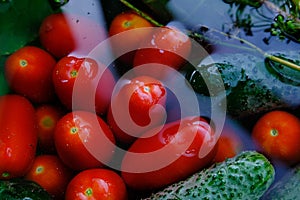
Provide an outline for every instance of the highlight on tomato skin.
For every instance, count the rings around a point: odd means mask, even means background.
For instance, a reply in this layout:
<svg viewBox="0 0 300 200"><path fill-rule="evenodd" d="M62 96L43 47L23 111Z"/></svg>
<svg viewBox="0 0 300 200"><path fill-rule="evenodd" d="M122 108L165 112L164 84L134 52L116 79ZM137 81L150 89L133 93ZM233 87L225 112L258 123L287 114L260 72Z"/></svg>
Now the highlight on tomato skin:
<svg viewBox="0 0 300 200"><path fill-rule="evenodd" d="M112 96L112 100L108 111L107 118L107 122L110 126L114 134L117 141L125 145L129 145L135 140L144 132L149 129L164 123L164 110L160 109L156 109L155 106L161 106L165 108L166 104L167 92L165 87L162 82L156 79L149 76L136 76L132 78L124 81L120 88L114 96Z"/></svg>
<svg viewBox="0 0 300 200"><path fill-rule="evenodd" d="M141 38L145 38L149 37L152 32L151 28L155 26L136 13L131 11L126 11L128 12L123 12L115 16L110 24L108 33L110 37L114 36L118 39L112 39L112 46L113 52L117 55L122 54L118 59L123 63L128 65L132 65L135 53L139 46L141 42ZM130 52L125 51L126 50L128 49L132 50ZM124 51L127 52L124 55Z"/></svg>
<svg viewBox="0 0 300 200"><path fill-rule="evenodd" d="M26 98L20 95L14 94L8 94L0 97L0 160L1 158L0 167L0 179L5 179L20 178L24 176L30 168L33 163L36 154L37 142L38 142L37 125L35 116L35 112L33 104Z"/></svg>
<svg viewBox="0 0 300 200"><path fill-rule="evenodd" d="M30 170L26 174L24 178L33 181L37 183L41 186L52 196L54 200L59 200L63 199L67 186L69 182L73 176L73 171L66 167L62 162L57 155L53 154L41 154L43 155L36 156L34 160L33 164Z"/></svg>
<svg viewBox="0 0 300 200"><path fill-rule="evenodd" d="M66 114L58 121L55 129L54 138L55 146L59 157L65 165L71 169L78 171L92 168L103 167L107 166L113 157L115 148L115 139L113 134L111 130L105 121L100 117L96 114L91 112L78 110L77 111L73 111Z"/></svg>
<svg viewBox="0 0 300 200"><path fill-rule="evenodd" d="M128 200L128 195L126 186L122 178L116 172L109 169L99 168L92 169L84 170L75 175L69 183L66 190L65 200L73 200L90 199L113 200Z"/></svg>
<svg viewBox="0 0 300 200"><path fill-rule="evenodd" d="M127 186L131 189L138 191L148 191L160 189L168 185L184 179L196 172L212 164L217 148L214 132L207 121L203 118L195 116L190 116L177 121L168 123L160 127L154 128L146 132L131 145L123 158L121 168L121 174ZM199 151L203 151L207 153L202 158ZM140 157L139 158L134 154L131 153L139 153ZM143 162L139 162L142 158Z"/></svg>
<svg viewBox="0 0 300 200"><path fill-rule="evenodd" d="M253 142L257 145L257 149L265 154L272 159L278 160L287 164L288 165L292 165L296 164L300 162L300 122L299 118L287 111L277 110L266 112L262 117L260 117L254 126L252 132L252 136Z"/></svg>
<svg viewBox="0 0 300 200"><path fill-rule="evenodd" d="M52 103L56 100L55 97L55 93L53 83L51 77L52 71L56 63L54 57L42 48L34 46L25 46L12 53L6 60L4 70L6 79L8 83L10 88L13 92L24 96L34 103Z"/></svg>
<svg viewBox="0 0 300 200"><path fill-rule="evenodd" d="M70 111L73 109L80 110L84 110L92 112L95 112L100 115L105 115L108 109L111 98L112 92L114 88L116 81L114 76L111 70L106 66L99 61L96 61L95 59L87 57L65 56L58 61L53 70L52 77L54 85L55 91L58 97L60 102Z"/></svg>

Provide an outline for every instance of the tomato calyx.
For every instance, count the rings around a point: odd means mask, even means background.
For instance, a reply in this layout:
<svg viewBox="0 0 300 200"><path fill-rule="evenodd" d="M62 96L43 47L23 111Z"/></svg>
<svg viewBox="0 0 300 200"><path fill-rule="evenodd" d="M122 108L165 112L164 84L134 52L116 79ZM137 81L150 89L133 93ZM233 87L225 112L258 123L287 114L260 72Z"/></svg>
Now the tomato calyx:
<svg viewBox="0 0 300 200"><path fill-rule="evenodd" d="M76 127L71 127L70 132L72 134L77 134L79 130L78 127L74 126Z"/></svg>
<svg viewBox="0 0 300 200"><path fill-rule="evenodd" d="M93 194L93 189L89 187L89 188L86 189L84 193L86 195L84 196L91 197Z"/></svg>
<svg viewBox="0 0 300 200"><path fill-rule="evenodd" d="M19 62L20 66L22 67L26 67L28 64L27 60L21 59Z"/></svg>
<svg viewBox="0 0 300 200"><path fill-rule="evenodd" d="M3 172L1 176L1 177L5 178L9 178L10 177L10 173L8 172Z"/></svg>
<svg viewBox="0 0 300 200"><path fill-rule="evenodd" d="M274 137L278 136L279 135L279 131L276 129L271 129L270 131L270 135Z"/></svg>

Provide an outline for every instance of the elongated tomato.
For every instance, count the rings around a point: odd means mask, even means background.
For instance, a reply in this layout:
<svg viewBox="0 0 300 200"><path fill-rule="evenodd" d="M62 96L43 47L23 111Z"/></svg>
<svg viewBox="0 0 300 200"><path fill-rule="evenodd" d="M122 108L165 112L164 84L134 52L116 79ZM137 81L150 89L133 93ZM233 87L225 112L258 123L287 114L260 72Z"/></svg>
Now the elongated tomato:
<svg viewBox="0 0 300 200"><path fill-rule="evenodd" d="M21 96L17 95L6 95L0 97L0 179L8 179L16 177L20 177L26 174L31 167L35 156L37 143L37 128L35 115L35 111L33 105L25 98Z"/></svg>

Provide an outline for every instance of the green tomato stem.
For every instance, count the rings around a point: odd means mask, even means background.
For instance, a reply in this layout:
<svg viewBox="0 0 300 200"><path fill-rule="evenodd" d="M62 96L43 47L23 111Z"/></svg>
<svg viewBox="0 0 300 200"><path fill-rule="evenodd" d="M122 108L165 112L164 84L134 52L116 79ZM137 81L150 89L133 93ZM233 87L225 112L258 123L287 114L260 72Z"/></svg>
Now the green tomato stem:
<svg viewBox="0 0 300 200"><path fill-rule="evenodd" d="M127 1L125 0L120 0L120 2L124 4L126 6L134 11L139 15L150 22L156 26L160 27L164 26L164 25L155 20L151 17L133 5Z"/></svg>

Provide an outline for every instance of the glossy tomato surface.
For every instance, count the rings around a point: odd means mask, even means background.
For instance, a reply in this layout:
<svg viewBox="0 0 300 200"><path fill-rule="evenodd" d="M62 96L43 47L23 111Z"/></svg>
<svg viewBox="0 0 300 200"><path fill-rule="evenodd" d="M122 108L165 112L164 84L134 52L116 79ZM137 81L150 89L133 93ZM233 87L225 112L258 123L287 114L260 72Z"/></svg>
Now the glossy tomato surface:
<svg viewBox="0 0 300 200"><path fill-rule="evenodd" d="M87 199L102 200L127 200L127 193L125 184L121 177L115 172L111 170L107 169L102 169L96 168L98 169L91 169L82 171L74 177L68 185L65 198L67 200L83 200Z"/></svg>
<svg viewBox="0 0 300 200"><path fill-rule="evenodd" d="M36 153L37 141L38 141L37 134L37 127L34 108L30 101L23 97L19 95L5 95L0 97L0 160L1 158L0 167L0 179L8 179L18 177L23 177L30 168L33 162Z"/></svg>
<svg viewBox="0 0 300 200"><path fill-rule="evenodd" d="M288 164L294 164L300 161L300 122L299 118L292 114L286 111L274 110L276 111L271 111L262 116L256 123L252 131L252 137L254 141L258 146L259 149L271 158L278 159Z"/></svg>
<svg viewBox="0 0 300 200"><path fill-rule="evenodd" d="M63 199L64 197L65 190L67 186L73 175L71 170L65 166L59 158L55 155L50 155L44 154L36 157L31 168L25 176L25 179L33 181L37 183L41 186L56 200Z"/></svg>
<svg viewBox="0 0 300 200"><path fill-rule="evenodd" d="M52 81L52 72L55 65L56 61L49 53L42 49L38 47L32 46L26 46L21 48L9 56L5 63L5 76L11 90L28 98L32 101L36 103L42 103L54 101L55 97L54 89Z"/></svg>
<svg viewBox="0 0 300 200"><path fill-rule="evenodd" d="M141 43L141 48L137 50L137 51L134 57L133 66L136 67L144 65L148 68L147 70L149 74L155 77L159 77L163 78L168 75L166 71L165 73L163 67L158 70L152 66L159 64L158 66L162 65L167 68L169 67L176 70L180 69L186 61L190 54L192 44L190 38L184 33L174 27L161 27L156 29L152 34ZM155 69L153 70L151 68Z"/></svg>
<svg viewBox="0 0 300 200"><path fill-rule="evenodd" d="M132 64L135 51L139 48L139 44L152 33L152 29L153 25L147 20L134 12L122 12L114 17L112 21L109 26L109 36L111 37L113 36L117 38L112 40L112 48L116 55L121 56L120 59L122 61L126 64Z"/></svg>
<svg viewBox="0 0 300 200"><path fill-rule="evenodd" d="M55 130L54 137L55 144L57 152L62 161L70 168L76 170L82 170L90 168L101 167L108 164L112 157L114 153L115 145L114 146L115 140L112 132L106 123L98 116L94 113L89 112L85 111L73 111L63 116L58 122Z"/></svg>
<svg viewBox="0 0 300 200"><path fill-rule="evenodd" d="M155 128L147 132L135 141L128 150L123 159L121 169L123 178L128 187L137 190L146 190L159 189L170 184L184 179L196 172L211 164L216 152L216 142L214 136L214 132L207 121L199 117L185 117L187 118L166 124L162 127Z"/></svg>
<svg viewBox="0 0 300 200"><path fill-rule="evenodd" d="M39 34L41 43L43 47L57 58L61 58L70 54L80 56L86 56L102 41L106 38L105 29L96 22L86 17L70 13L54 13L45 18L42 23L40 27Z"/></svg>
<svg viewBox="0 0 300 200"><path fill-rule="evenodd" d="M111 71L105 66L101 63L91 58L78 57L72 56L67 56L62 58L61 58L55 66L53 72L52 77L56 93L59 99L69 110L73 109L77 109L90 111L94 111L102 115L106 113L110 102L112 92L115 84L115 80L113 75Z"/></svg>
<svg viewBox="0 0 300 200"><path fill-rule="evenodd" d="M159 125L163 123L165 118L164 115L164 111L160 108L154 107L159 105L164 108L166 103L166 99L167 93L166 89L162 83L156 79L148 76L138 76L128 80L124 80L125 83L122 85L116 95L112 97L112 101L108 112L107 119L108 124L110 125L115 135L117 140L123 143L128 144L132 143L139 135L153 127Z"/></svg>

